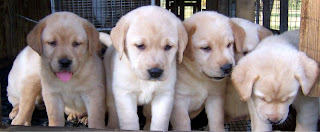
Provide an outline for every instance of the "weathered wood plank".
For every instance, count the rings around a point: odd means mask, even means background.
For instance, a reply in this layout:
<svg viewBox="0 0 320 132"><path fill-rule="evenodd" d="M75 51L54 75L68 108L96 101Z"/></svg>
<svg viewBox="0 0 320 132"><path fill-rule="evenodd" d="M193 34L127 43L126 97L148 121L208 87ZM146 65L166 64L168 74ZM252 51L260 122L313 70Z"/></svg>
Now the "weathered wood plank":
<svg viewBox="0 0 320 132"><path fill-rule="evenodd" d="M5 18L4 22L5 26L4 28L5 38L5 49L7 54L6 55L9 60L13 60L18 53L26 46L26 39L25 39L30 30L34 27L35 23L28 21L22 17L26 17L37 21L41 19L47 15L50 14L51 10L50 5L50 0L40 0L42 1L36 0L4 0L5 10Z"/></svg>
<svg viewBox="0 0 320 132"><path fill-rule="evenodd" d="M251 21L254 22L255 16L255 0L237 0L236 3L236 17L238 17L246 19Z"/></svg>
<svg viewBox="0 0 320 132"><path fill-rule="evenodd" d="M0 60L5 59L7 59L6 44L5 26L6 24L5 18L6 16L6 11L8 3L8 1L6 0L1 0L0 3L0 22L1 20L0 27Z"/></svg>
<svg viewBox="0 0 320 132"><path fill-rule="evenodd" d="M300 41L299 46L300 50L301 50L307 53L309 57L310 57L317 61L319 66L320 58L320 45L319 47L320 39L320 11L319 9L320 5L320 1L318 0L303 0L302 3L300 33ZM318 81L314 86L312 90L309 95L309 96L316 97L320 97L320 82L318 79Z"/></svg>

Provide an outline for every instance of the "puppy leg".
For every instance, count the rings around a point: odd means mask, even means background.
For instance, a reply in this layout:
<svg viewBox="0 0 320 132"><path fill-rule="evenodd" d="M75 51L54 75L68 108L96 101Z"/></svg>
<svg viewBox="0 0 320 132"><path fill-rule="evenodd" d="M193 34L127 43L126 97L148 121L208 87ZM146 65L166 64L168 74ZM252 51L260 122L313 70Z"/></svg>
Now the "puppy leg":
<svg viewBox="0 0 320 132"><path fill-rule="evenodd" d="M116 107L118 115L120 127L123 130L139 130L139 119L137 113L137 97L134 95L125 91L120 91L119 89L118 93L115 89L117 89L118 88L114 88L115 92L114 91Z"/></svg>
<svg viewBox="0 0 320 132"><path fill-rule="evenodd" d="M9 117L11 120L15 118L17 116L19 109L19 104L16 104L12 109L12 110L9 115Z"/></svg>
<svg viewBox="0 0 320 132"><path fill-rule="evenodd" d="M35 108L35 102L37 97L40 93L41 89L40 80L39 78L33 77L33 79L36 79L29 82L29 81L24 83L25 87L24 86L21 90L21 95L19 103L19 110L20 110L16 116L13 120L11 124L14 125L21 125L30 126L31 124L32 115Z"/></svg>
<svg viewBox="0 0 320 132"><path fill-rule="evenodd" d="M295 102L294 103L294 107L295 107L297 112L296 127L295 131L315 131L317 130L318 116L318 111L319 107L318 98L314 97L309 97L305 96L300 92L299 92Z"/></svg>
<svg viewBox="0 0 320 132"><path fill-rule="evenodd" d="M108 123L107 128L110 129L118 129L120 128L119 123L119 121L116 108L114 96L112 92L112 89L110 88L111 89L110 91L108 87L107 97L105 98L107 98L106 102L107 100L107 105L108 119Z"/></svg>
<svg viewBox="0 0 320 132"><path fill-rule="evenodd" d="M188 110L188 102L190 101L184 98L175 98L173 107L171 117L171 121L172 127L174 131L191 131L191 123Z"/></svg>
<svg viewBox="0 0 320 132"><path fill-rule="evenodd" d="M147 104L143 106L143 115L145 116L146 120L146 122L144 128L145 131L149 131L150 130L151 120L152 117L151 116L152 112L151 114L151 104Z"/></svg>
<svg viewBox="0 0 320 132"><path fill-rule="evenodd" d="M153 131L168 131L168 128L170 117L172 110L174 98L174 92L172 91L168 91L167 93L163 93L155 95L154 98L151 103L152 103L152 116L150 130Z"/></svg>
<svg viewBox="0 0 320 132"><path fill-rule="evenodd" d="M251 130L254 131L272 131L272 125L263 121L258 115L257 111L254 105L254 103L251 98L250 100L249 98L248 105L250 115L251 123Z"/></svg>
<svg viewBox="0 0 320 132"><path fill-rule="evenodd" d="M208 119L208 123L210 131L225 131L224 126L224 97L222 96L209 96L206 101L205 104L205 108L207 115Z"/></svg>
<svg viewBox="0 0 320 132"><path fill-rule="evenodd" d="M46 107L46 109L48 117L49 122L49 126L63 126L65 125L64 110L64 103L61 96L53 93L47 93L44 91L43 93L43 97ZM42 89L44 90L46 89Z"/></svg>
<svg viewBox="0 0 320 132"><path fill-rule="evenodd" d="M82 97L85 103L88 115L88 127L91 128L105 128L105 103L105 93L104 88L100 88L100 90L93 91L83 96ZM85 122L85 117L84 120Z"/></svg>

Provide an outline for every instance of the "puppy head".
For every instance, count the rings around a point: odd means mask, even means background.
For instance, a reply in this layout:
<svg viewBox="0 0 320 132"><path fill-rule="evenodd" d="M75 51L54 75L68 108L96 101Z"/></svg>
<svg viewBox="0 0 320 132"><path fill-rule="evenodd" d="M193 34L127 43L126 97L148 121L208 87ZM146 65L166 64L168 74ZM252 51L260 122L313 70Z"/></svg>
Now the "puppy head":
<svg viewBox="0 0 320 132"><path fill-rule="evenodd" d="M96 30L95 27L86 20L72 13L68 12L60 12L58 13L54 13L48 16L41 20L27 36L27 42L29 46L42 56L44 62L49 69L53 72L63 81L67 81L71 79L72 74L76 73L81 65L85 62L88 57L96 53L99 48L99 34Z"/></svg>
<svg viewBox="0 0 320 132"><path fill-rule="evenodd" d="M242 100L247 101L250 97L253 102L253 104L259 117L267 123L274 124L279 124L286 120L290 106L294 100L301 88L302 92L306 95L310 90L317 77L318 71L317 63L309 58L304 54L297 51L287 51L278 47L280 49L269 48L265 48L265 50L255 50L251 53L241 59L232 74L232 81Z"/></svg>
<svg viewBox="0 0 320 132"><path fill-rule="evenodd" d="M132 68L138 76L140 78L144 80L165 80L173 66L175 69L176 61L176 53L179 62L182 62L183 52L187 43L187 35L182 23L175 15L165 9L159 7L153 6L144 6L146 7L141 7L130 12L121 18L115 27L111 30L111 38L115 49L119 52L120 60L124 54L128 59Z"/></svg>
<svg viewBox="0 0 320 132"><path fill-rule="evenodd" d="M262 40L266 37L272 35L272 32L266 28L263 27L248 20L240 18L231 18L232 22L236 23L236 24L244 29L244 30L245 31L238 36L242 35L243 36L242 38L243 44L235 47L235 59L237 63L241 57L242 58L245 55L253 50L259 43Z"/></svg>
<svg viewBox="0 0 320 132"><path fill-rule="evenodd" d="M185 52L185 56L196 63L199 70L203 76L216 80L222 79L230 74L233 66L235 65L234 54L234 47L241 47L243 44L243 36L244 32L242 28L234 23L227 17L222 15L215 12L208 12L200 12L193 15L188 19L184 21L184 25L188 33L189 39L187 47Z"/></svg>

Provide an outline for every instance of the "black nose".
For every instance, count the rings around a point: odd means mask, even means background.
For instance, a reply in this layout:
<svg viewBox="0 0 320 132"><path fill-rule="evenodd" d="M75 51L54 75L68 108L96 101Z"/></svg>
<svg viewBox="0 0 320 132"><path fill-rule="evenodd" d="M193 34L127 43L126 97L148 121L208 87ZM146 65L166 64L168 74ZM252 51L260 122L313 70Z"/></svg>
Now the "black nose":
<svg viewBox="0 0 320 132"><path fill-rule="evenodd" d="M69 66L72 64L72 60L66 59L67 58L63 58L59 60L60 67L65 68L71 67Z"/></svg>
<svg viewBox="0 0 320 132"><path fill-rule="evenodd" d="M156 68L150 68L152 69L148 69L148 72L151 78L158 78L162 75L163 71L162 69Z"/></svg>
<svg viewBox="0 0 320 132"><path fill-rule="evenodd" d="M269 123L273 125L275 125L279 124L281 120L275 121L271 121L273 120L268 119Z"/></svg>
<svg viewBox="0 0 320 132"><path fill-rule="evenodd" d="M230 64L226 64L221 67L221 69L224 73L225 74L230 74L232 70L232 64L228 63Z"/></svg>

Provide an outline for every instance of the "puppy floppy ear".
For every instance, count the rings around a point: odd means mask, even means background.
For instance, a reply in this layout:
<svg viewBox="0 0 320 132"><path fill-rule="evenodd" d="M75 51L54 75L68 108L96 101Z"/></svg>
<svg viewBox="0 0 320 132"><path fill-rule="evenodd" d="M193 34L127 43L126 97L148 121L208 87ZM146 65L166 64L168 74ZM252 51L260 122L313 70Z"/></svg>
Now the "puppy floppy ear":
<svg viewBox="0 0 320 132"><path fill-rule="evenodd" d="M244 41L246 36L246 34L243 28L231 21L230 20L230 24L233 32L234 40L236 51L236 52L241 53L243 52L242 49L244 45Z"/></svg>
<svg viewBox="0 0 320 132"><path fill-rule="evenodd" d="M119 53L120 61L123 55L125 44L125 42L127 31L129 27L129 23L127 19L125 18L127 17L122 17L117 23L115 27L112 29L110 34L112 42L114 47Z"/></svg>
<svg viewBox="0 0 320 132"><path fill-rule="evenodd" d="M184 26L187 32L188 38L188 40L186 48L184 52L184 56L185 56L191 60L192 61L196 60L195 59L193 42L192 41L192 37L196 30L196 26L195 25L191 25L191 24L185 21L184 24Z"/></svg>
<svg viewBox="0 0 320 132"><path fill-rule="evenodd" d="M244 66L245 63L241 63L243 64L238 64L234 69L231 76L232 82L236 89L236 90L240 96L240 99L244 101L247 101L251 96L254 83L261 77L255 72L249 69L248 68L245 64Z"/></svg>
<svg viewBox="0 0 320 132"><path fill-rule="evenodd" d="M178 28L178 37L179 35L178 44L178 62L181 63L183 59L184 52L186 48L188 42L188 38L187 33L182 23L180 22L179 21Z"/></svg>
<svg viewBox="0 0 320 132"><path fill-rule="evenodd" d="M82 24L84 28L88 38L87 37L88 41L88 44L89 52L91 55L95 53L97 53L97 51L99 51L102 47L102 46L99 42L99 33L96 29L91 23L86 20L84 20Z"/></svg>
<svg viewBox="0 0 320 132"><path fill-rule="evenodd" d="M301 67L300 67L295 75L295 77L298 81L300 84L300 86L304 95L308 95L312 89L312 88L314 84L318 79L319 69L317 64L318 63L313 60L309 58L308 58L306 54L302 52L299 52L299 60Z"/></svg>
<svg viewBox="0 0 320 132"><path fill-rule="evenodd" d="M46 19L42 19L29 33L27 36L27 44L35 51L41 56L42 54L42 41L41 36L42 38L42 33L44 29L46 26Z"/></svg>
<svg viewBox="0 0 320 132"><path fill-rule="evenodd" d="M269 36L273 35L273 34L270 30L266 28L261 26L258 30L258 36L260 41Z"/></svg>

